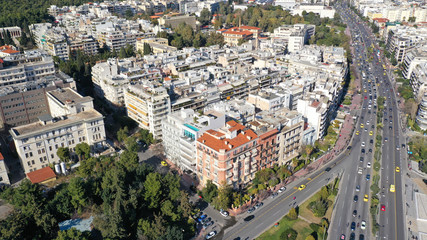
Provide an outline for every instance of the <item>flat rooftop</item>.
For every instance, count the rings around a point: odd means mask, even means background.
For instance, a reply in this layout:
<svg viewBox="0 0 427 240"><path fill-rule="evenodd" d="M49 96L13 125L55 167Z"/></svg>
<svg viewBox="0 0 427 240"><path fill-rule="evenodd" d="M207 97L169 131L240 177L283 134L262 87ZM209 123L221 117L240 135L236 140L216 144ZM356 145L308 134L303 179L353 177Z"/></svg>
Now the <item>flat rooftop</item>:
<svg viewBox="0 0 427 240"><path fill-rule="evenodd" d="M93 100L92 97L86 96L82 96L72 89L70 88L60 88L48 92L48 94L49 94L59 101L64 105L68 102L71 103L78 103L91 101Z"/></svg>
<svg viewBox="0 0 427 240"><path fill-rule="evenodd" d="M77 124L75 123L86 121L92 119L102 118L104 116L94 109L90 109L73 115L68 115L66 119L58 119L51 121L46 121L45 125L44 122L40 121L25 125L16 127L11 129L10 131L13 136L20 138L30 137L34 135L45 133L45 132L55 130L69 125L70 126Z"/></svg>

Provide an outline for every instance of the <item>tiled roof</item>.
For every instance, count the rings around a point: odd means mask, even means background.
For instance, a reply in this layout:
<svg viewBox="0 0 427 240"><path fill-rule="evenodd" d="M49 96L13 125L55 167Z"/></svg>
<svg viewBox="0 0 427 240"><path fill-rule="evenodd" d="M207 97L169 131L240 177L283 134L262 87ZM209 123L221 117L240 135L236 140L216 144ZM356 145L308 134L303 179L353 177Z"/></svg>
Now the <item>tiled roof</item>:
<svg viewBox="0 0 427 240"><path fill-rule="evenodd" d="M249 31L237 31L229 30L222 33L224 34L228 34L241 35L252 35L253 33Z"/></svg>
<svg viewBox="0 0 427 240"><path fill-rule="evenodd" d="M20 52L12 49L5 49L7 50L2 50L3 53L11 54L18 53Z"/></svg>
<svg viewBox="0 0 427 240"><path fill-rule="evenodd" d="M251 26L241 26L240 29L245 29L258 30L262 30L260 28Z"/></svg>
<svg viewBox="0 0 427 240"><path fill-rule="evenodd" d="M318 101L313 101L311 105L313 107L318 107L320 104L320 102Z"/></svg>
<svg viewBox="0 0 427 240"><path fill-rule="evenodd" d="M2 154L1 153L0 151L0 160L4 160L4 158Z"/></svg>
<svg viewBox="0 0 427 240"><path fill-rule="evenodd" d="M237 136L231 139L226 138L222 138L225 134L215 130L209 130L204 133L197 141L216 151L220 151L222 149L226 151L229 151L233 149L243 145L253 140L258 137L253 131L249 129L250 130L243 130L238 133ZM229 128L235 130L240 129L244 129L244 126L235 122L236 121L231 121L226 124L232 128Z"/></svg>
<svg viewBox="0 0 427 240"><path fill-rule="evenodd" d="M49 167L47 167L40 169L26 174L28 178L33 184L42 182L56 177L56 175L53 170Z"/></svg>
<svg viewBox="0 0 427 240"><path fill-rule="evenodd" d="M231 132L238 130L243 130L245 127L243 125L239 124L233 120L232 120L228 122L227 121L227 125L231 128L227 129Z"/></svg>

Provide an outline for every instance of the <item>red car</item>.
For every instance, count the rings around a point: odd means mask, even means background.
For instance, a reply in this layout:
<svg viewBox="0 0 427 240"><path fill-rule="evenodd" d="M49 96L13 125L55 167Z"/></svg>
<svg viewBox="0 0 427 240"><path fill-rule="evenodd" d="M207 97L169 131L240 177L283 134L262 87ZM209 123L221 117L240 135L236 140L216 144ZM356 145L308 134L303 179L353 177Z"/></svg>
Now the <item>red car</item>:
<svg viewBox="0 0 427 240"><path fill-rule="evenodd" d="M366 95L364 99L367 99L367 97Z"/></svg>
<svg viewBox="0 0 427 240"><path fill-rule="evenodd" d="M386 209L385 205L381 205L381 211L385 211Z"/></svg>

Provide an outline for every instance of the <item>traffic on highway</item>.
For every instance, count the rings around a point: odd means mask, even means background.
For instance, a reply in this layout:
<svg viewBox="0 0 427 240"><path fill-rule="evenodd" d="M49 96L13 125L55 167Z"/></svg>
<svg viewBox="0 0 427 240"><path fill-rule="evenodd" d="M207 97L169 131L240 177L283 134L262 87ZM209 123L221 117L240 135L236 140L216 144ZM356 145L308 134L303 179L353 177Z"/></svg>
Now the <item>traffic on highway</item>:
<svg viewBox="0 0 427 240"><path fill-rule="evenodd" d="M336 209L330 239L362 239L376 237L383 239L404 239L404 230L401 177L400 170L402 166L401 161L400 146L405 146L399 124L399 115L394 90L386 72L386 65L383 61L378 47L374 41L374 37L369 28L349 7L347 3L343 2L336 5L336 9L351 31L352 45L354 49L353 62L356 66L356 70L361 79L362 109L358 120L359 124L353 144L353 150L361 149L357 154L351 153L354 165L347 169L348 187L342 189L340 193L341 197ZM381 138L381 157L380 184L381 190L378 197L380 209L376 209L379 232L377 236L370 236L372 224L370 220L370 186L375 138L377 123L381 124L383 129ZM377 99L381 96L385 98L383 115L383 119L377 120ZM358 200L363 198L363 201Z"/></svg>

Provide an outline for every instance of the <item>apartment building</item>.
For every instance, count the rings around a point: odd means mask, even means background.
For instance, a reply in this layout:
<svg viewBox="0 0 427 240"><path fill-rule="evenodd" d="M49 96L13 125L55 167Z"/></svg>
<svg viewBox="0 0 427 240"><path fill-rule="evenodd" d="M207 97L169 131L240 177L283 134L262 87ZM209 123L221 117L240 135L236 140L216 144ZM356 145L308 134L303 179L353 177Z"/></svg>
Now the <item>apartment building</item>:
<svg viewBox="0 0 427 240"><path fill-rule="evenodd" d="M292 15L298 15L302 16L302 15L304 11L308 13L312 12L319 15L322 18L328 18L333 19L335 14L335 9L331 8L333 7L326 6L322 4L301 4L294 7L291 12Z"/></svg>
<svg viewBox="0 0 427 240"><path fill-rule="evenodd" d="M8 174L8 169L3 156L0 151L0 187L2 184L9 185L10 183L10 182Z"/></svg>
<svg viewBox="0 0 427 240"><path fill-rule="evenodd" d="M50 56L56 56L62 60L69 60L69 50L65 31L60 27L55 27L50 23L39 23L30 25L30 30L34 37L37 47L46 51Z"/></svg>
<svg viewBox="0 0 427 240"><path fill-rule="evenodd" d="M406 54L410 51L420 43L425 42L427 38L427 28L417 28L406 26L397 26L394 28L389 30L386 39L386 48L390 53L394 53L396 59L398 63L402 63L405 58Z"/></svg>
<svg viewBox="0 0 427 240"><path fill-rule="evenodd" d="M94 55L98 53L99 51L99 45L98 43L92 36L88 35L81 35L76 37L68 39L68 43L70 51L70 54L75 56L79 50L80 51L89 55Z"/></svg>
<svg viewBox="0 0 427 240"><path fill-rule="evenodd" d="M237 46L239 43L239 41L245 41L253 38L257 38L260 36L261 30L260 28L248 26L243 26L239 27L234 27L227 29L222 29L218 30L224 37L224 42L232 46Z"/></svg>
<svg viewBox="0 0 427 240"><path fill-rule="evenodd" d="M294 52L299 50L306 44L307 44L310 39L315 33L315 25L297 24L293 25L287 25L281 26L275 29L274 30L274 38L283 40L287 43L287 47L289 52Z"/></svg>
<svg viewBox="0 0 427 240"><path fill-rule="evenodd" d="M200 114L191 109L181 109L181 110L168 114L166 118L163 120L162 129L162 134L163 138L162 140L165 151L166 157L173 162L180 168L183 170L189 170L195 172L196 168L196 141L205 131L222 127L225 125L225 115L214 111L208 111L203 114Z"/></svg>
<svg viewBox="0 0 427 240"><path fill-rule="evenodd" d="M195 16L183 15L177 16L169 15L165 15L158 19L159 25L164 27L166 26L170 26L171 28L175 28L180 25L178 24L184 23L190 26L195 30L196 28L196 18Z"/></svg>
<svg viewBox="0 0 427 240"><path fill-rule="evenodd" d="M283 100L284 99L274 93L265 91L261 91L255 94L249 94L248 99L247 97L247 102L254 105L257 108L263 111L275 111L283 107L284 105Z"/></svg>
<svg viewBox="0 0 427 240"><path fill-rule="evenodd" d="M427 130L427 91L426 91L421 99L421 103L420 103L416 119L416 121L419 127L423 130Z"/></svg>
<svg viewBox="0 0 427 240"><path fill-rule="evenodd" d="M170 97L166 90L160 83L156 82L143 81L141 82L129 85L129 86L124 95L125 101L125 106L127 110L127 115L138 123L140 127L150 131L155 139L162 139L162 121L171 111Z"/></svg>
<svg viewBox="0 0 427 240"><path fill-rule="evenodd" d="M323 138L326 134L329 122L329 118L327 104L323 103L319 98L319 100L315 100L308 98L298 99L297 111L303 115L306 119L306 122L316 130L315 140Z"/></svg>
<svg viewBox="0 0 427 240"><path fill-rule="evenodd" d="M427 51L427 46L419 46L421 47L415 48L407 53L403 62L403 69L402 74L406 79L410 79L410 83L416 99L421 100L423 97L425 92L427 92L427 56L426 49Z"/></svg>
<svg viewBox="0 0 427 240"><path fill-rule="evenodd" d="M143 38L136 41L136 50L139 51L143 52L144 50L144 44L149 44L153 54L164 53L173 52L177 51L177 47L169 46L168 44L168 40L164 38Z"/></svg>
<svg viewBox="0 0 427 240"><path fill-rule="evenodd" d="M160 80L162 75L159 69L153 68L145 68L139 65L143 64L138 63L136 59L128 58L130 59L120 59L112 58L103 62L99 62L92 67L92 79L94 86L95 94L101 98L105 98L111 106L120 106L124 105L124 94L126 89L130 83L145 79L156 80Z"/></svg>
<svg viewBox="0 0 427 240"><path fill-rule="evenodd" d="M76 89L76 85L73 79L67 75L61 72L54 75L45 77L40 79L22 83L0 87L0 129L28 124L34 122L38 121L38 117L43 115L50 114L48 102L46 95L49 91L59 88L65 88L67 87Z"/></svg>
<svg viewBox="0 0 427 240"><path fill-rule="evenodd" d="M30 50L32 51L27 51L22 54L11 55L6 57L0 58L0 87L12 85L40 79L47 76L53 75L55 72L54 64L52 58L43 51L37 50Z"/></svg>
<svg viewBox="0 0 427 240"><path fill-rule="evenodd" d="M90 145L93 151L103 150L106 138L103 117L99 112L92 108L86 108L80 107L72 114L55 117L48 115L39 116L39 121L25 125L12 128L10 132L23 168L26 174L45 167L52 163L59 163L60 160L56 153L59 147L68 147L72 153L72 157L77 158L74 152L77 144L84 142ZM74 91L69 88L64 90L54 90L49 92L48 96L53 100L48 102L52 105L52 110L59 109L66 109L70 101L76 102L80 102L83 97L79 95Z"/></svg>
<svg viewBox="0 0 427 240"><path fill-rule="evenodd" d="M197 141L197 153L196 172L203 186L208 180L212 180L213 184L220 185L227 184L231 185L235 188L243 187L247 184L252 181L258 168L258 163L256 158L257 154L257 145L258 137L252 129L247 129L242 125L234 121L228 121L224 127L219 129L206 131Z"/></svg>
<svg viewBox="0 0 427 240"><path fill-rule="evenodd" d="M8 31L9 32L11 37L14 38L20 38L22 33L21 28L17 26L13 26L15 27L8 27L0 28L0 38L4 38L4 33L5 35Z"/></svg>

